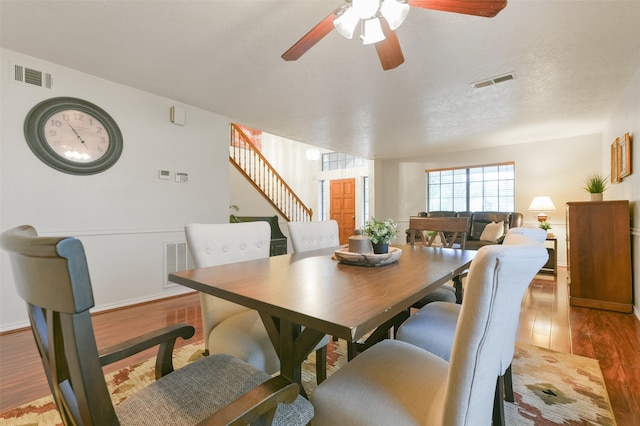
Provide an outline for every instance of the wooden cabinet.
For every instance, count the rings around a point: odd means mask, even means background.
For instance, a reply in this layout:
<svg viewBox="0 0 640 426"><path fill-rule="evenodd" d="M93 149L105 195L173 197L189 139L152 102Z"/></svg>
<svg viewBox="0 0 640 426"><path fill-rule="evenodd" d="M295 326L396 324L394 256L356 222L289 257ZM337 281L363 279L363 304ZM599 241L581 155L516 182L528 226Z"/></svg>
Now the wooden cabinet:
<svg viewBox="0 0 640 426"><path fill-rule="evenodd" d="M632 284L629 201L618 201L586 202L567 202L567 255L570 305L632 313Z"/></svg>

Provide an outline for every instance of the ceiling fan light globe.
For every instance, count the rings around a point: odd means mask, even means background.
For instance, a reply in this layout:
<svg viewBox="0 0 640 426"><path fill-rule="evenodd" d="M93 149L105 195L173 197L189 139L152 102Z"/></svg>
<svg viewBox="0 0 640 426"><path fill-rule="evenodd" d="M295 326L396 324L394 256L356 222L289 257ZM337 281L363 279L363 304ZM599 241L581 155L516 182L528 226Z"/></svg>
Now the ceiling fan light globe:
<svg viewBox="0 0 640 426"><path fill-rule="evenodd" d="M379 18L375 18L364 21L364 33L362 37L363 41L363 44L373 44L381 41L385 39L385 36L382 30Z"/></svg>
<svg viewBox="0 0 640 426"><path fill-rule="evenodd" d="M409 13L410 7L407 3L397 0L384 0L381 6L380 11L387 21L391 30L397 29L404 21Z"/></svg>
<svg viewBox="0 0 640 426"><path fill-rule="evenodd" d="M349 7L341 16L334 20L334 25L337 31L344 37L348 39L352 38L356 27L360 19L353 7Z"/></svg>
<svg viewBox="0 0 640 426"><path fill-rule="evenodd" d="M368 19L373 17L377 12L380 6L380 0L353 0L352 5L352 9L354 9L360 19Z"/></svg>

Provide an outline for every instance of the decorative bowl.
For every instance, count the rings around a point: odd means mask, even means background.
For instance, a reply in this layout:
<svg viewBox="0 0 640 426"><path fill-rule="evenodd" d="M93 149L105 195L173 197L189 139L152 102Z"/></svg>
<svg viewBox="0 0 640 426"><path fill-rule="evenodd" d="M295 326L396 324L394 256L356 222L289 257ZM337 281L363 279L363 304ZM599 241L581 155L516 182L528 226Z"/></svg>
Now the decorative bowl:
<svg viewBox="0 0 640 426"><path fill-rule="evenodd" d="M389 252L384 254L374 254L373 252L367 253L357 253L349 252L347 247L335 251L334 254L335 258L342 263L351 265L364 266L383 266L394 262L398 260L402 253L402 249L394 247L389 247Z"/></svg>

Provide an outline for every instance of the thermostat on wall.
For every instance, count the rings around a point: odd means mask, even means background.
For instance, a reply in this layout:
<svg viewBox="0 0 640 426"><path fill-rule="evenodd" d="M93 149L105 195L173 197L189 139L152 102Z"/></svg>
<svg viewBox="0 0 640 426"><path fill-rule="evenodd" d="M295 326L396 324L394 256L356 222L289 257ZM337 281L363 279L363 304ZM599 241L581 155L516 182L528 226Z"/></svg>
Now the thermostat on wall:
<svg viewBox="0 0 640 426"><path fill-rule="evenodd" d="M159 169L158 174L159 179L168 180L170 179L170 171L168 170L160 170Z"/></svg>
<svg viewBox="0 0 640 426"><path fill-rule="evenodd" d="M175 181L178 182L183 183L187 183L188 181L188 173L180 172L176 172L175 177Z"/></svg>

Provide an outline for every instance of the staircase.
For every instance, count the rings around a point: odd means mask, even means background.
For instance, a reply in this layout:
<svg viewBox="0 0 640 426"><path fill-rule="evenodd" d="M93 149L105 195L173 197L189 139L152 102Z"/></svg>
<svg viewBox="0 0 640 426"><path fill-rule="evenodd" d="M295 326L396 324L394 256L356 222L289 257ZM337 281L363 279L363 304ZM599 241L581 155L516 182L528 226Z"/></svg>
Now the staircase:
<svg viewBox="0 0 640 426"><path fill-rule="evenodd" d="M300 199L251 141L249 137L236 124L231 123L230 161L236 168L277 211L287 221L311 221L313 212Z"/></svg>

